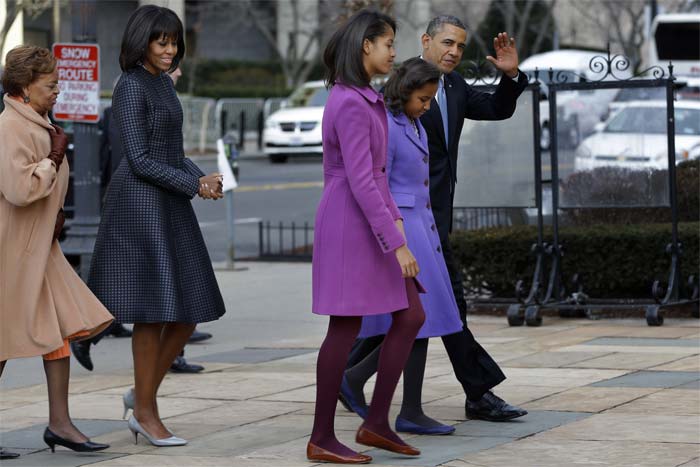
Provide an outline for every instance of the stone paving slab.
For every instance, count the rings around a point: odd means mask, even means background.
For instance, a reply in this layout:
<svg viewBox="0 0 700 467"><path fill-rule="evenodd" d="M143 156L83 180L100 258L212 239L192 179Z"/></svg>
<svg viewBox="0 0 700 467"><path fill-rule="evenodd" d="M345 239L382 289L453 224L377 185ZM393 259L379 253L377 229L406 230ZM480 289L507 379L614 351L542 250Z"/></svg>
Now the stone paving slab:
<svg viewBox="0 0 700 467"><path fill-rule="evenodd" d="M627 374L630 371L624 370L592 369L545 368L512 368L504 367L502 371L511 379L524 385L539 386L552 386L572 388L597 382L607 380Z"/></svg>
<svg viewBox="0 0 700 467"><path fill-rule="evenodd" d="M142 467L146 466L157 467L228 467L232 466L251 467L312 467L319 464L312 464L307 461L289 462L280 463L279 460L263 460L255 459L249 460L238 458L195 456L185 456L171 457L156 455L141 454L137 455L127 456L107 461L90 464L91 466L104 467Z"/></svg>
<svg viewBox="0 0 700 467"><path fill-rule="evenodd" d="M691 346L652 346L646 345L628 346L620 344L610 345L596 344L598 345L578 344L555 349L559 352L598 352L602 354L614 353L618 352L625 353L654 354L677 354L679 358L698 354L698 348Z"/></svg>
<svg viewBox="0 0 700 467"><path fill-rule="evenodd" d="M570 366L580 367L582 362L586 362L593 359L600 358L600 354L596 352L537 352L526 356L504 360L504 364L509 367L528 368L556 368Z"/></svg>
<svg viewBox="0 0 700 467"><path fill-rule="evenodd" d="M286 358L302 354L314 353L318 350L314 348L247 348L225 352L206 355L196 357L197 362L213 362L236 363L262 363Z"/></svg>
<svg viewBox="0 0 700 467"><path fill-rule="evenodd" d="M528 415L511 421L498 423L489 422L478 420L471 420L455 425L455 434L459 436L488 437L504 437L516 439L526 437L544 431L585 419L591 415L587 413L552 411L531 411Z"/></svg>
<svg viewBox="0 0 700 467"><path fill-rule="evenodd" d="M700 355L694 355L687 357L681 358L672 362L650 368L651 370L658 371L695 371L700 372Z"/></svg>
<svg viewBox="0 0 700 467"><path fill-rule="evenodd" d="M541 328L509 327L503 317L471 316L471 330L502 367L508 378L493 391L509 402L526 407L530 415L504 424L464 419L464 395L439 338L430 343L424 389L425 413L457 427L456 435L441 437L403 436L406 441L423 449L423 455L412 460L371 449L376 463L385 466L423 465L537 467L587 465L700 467L700 349L682 342L700 338L700 320L668 319L662 328L649 328L642 319L622 320L547 319ZM195 375L169 374L161 387L159 402L167 427L190 441L186 447L157 449L141 439L136 446L121 416L121 396L133 383L130 369L121 368L101 374L80 375L71 380L71 410L79 426L84 423L105 423L105 433L88 432L95 441L112 444L109 450L85 457L63 450L53 455L42 445L41 434L47 418L46 387L41 383L0 392L0 433L30 440L31 446L17 465L66 466L90 465L131 467L140 466L313 466L305 458L305 449L313 422L317 349L328 321L308 313L309 301L285 312L279 326L294 326L297 321L304 323L304 331L291 338L278 338L232 345L231 333L222 327L212 345L188 346L188 360L205 362L206 372ZM269 296L261 306L256 292L231 281L224 295L236 298L236 309L258 320L255 309L244 311L241 307L267 307L293 295ZM337 405L336 432L339 439L355 450L370 450L353 442L360 418ZM402 386L400 382L389 413L392 424L401 406ZM216 327L237 325L237 313L228 315ZM129 353L128 341L109 341L115 346ZM365 388L368 399L373 389L374 377Z"/></svg>
<svg viewBox="0 0 700 467"><path fill-rule="evenodd" d="M524 407L529 410L552 410L567 411L590 412L594 413L603 411L640 398L658 390L655 388L622 388L592 387L588 386L571 389L524 404Z"/></svg>
<svg viewBox="0 0 700 467"><path fill-rule="evenodd" d="M692 381L688 383L680 385L675 387L677 389L685 389L689 390L700 391L700 381L696 380L697 381Z"/></svg>
<svg viewBox="0 0 700 467"><path fill-rule="evenodd" d="M674 389L668 389L652 393L620 405L610 410L608 413L640 413L661 415L700 416L700 392Z"/></svg>
<svg viewBox="0 0 700 467"><path fill-rule="evenodd" d="M47 425L47 423L33 425L23 429L0 433L0 445L7 448L19 448L35 450L48 449L48 447L43 440L43 433ZM75 425L89 437L95 437L121 429L125 428L126 424L123 422L117 422L109 420L75 420ZM64 450L64 448L59 449Z"/></svg>
<svg viewBox="0 0 700 467"><path fill-rule="evenodd" d="M588 441L552 439L545 434L503 445L495 448L463 456L461 460L444 464L445 467L465 467L469 466L492 467L552 467L575 466L643 467L675 467L697 456L698 446L693 444L649 442L645 443L618 441Z"/></svg>
<svg viewBox="0 0 700 467"><path fill-rule="evenodd" d="M602 381L591 383L590 386L599 387L635 387L658 388L671 388L700 380L700 373L696 372L673 372L640 371Z"/></svg>
<svg viewBox="0 0 700 467"><path fill-rule="evenodd" d="M700 419L696 416L634 414L606 412L592 415L588 418L549 430L548 435L554 438L595 441L626 441L680 443L696 444L696 449L700 449Z"/></svg>
<svg viewBox="0 0 700 467"><path fill-rule="evenodd" d="M502 437L472 437L451 435L447 436L420 437L410 443L421 450L421 455L417 457L404 456L377 449L372 449L363 453L373 457L373 464L386 465L417 466L435 466L443 464L472 452L476 452L495 447L512 441L512 438Z"/></svg>
<svg viewBox="0 0 700 467"><path fill-rule="evenodd" d="M616 337L615 337L601 337L585 342L586 345L611 345L634 346L660 346L687 347L698 348L698 342L694 339L651 338Z"/></svg>
<svg viewBox="0 0 700 467"><path fill-rule="evenodd" d="M111 460L124 456L123 454L115 454L102 452L92 453L78 453L57 448L55 453L51 453L50 450L46 450L23 455L19 458L7 462L3 461L1 465L25 467L42 467L46 466L57 467L67 467L87 465L91 465Z"/></svg>
<svg viewBox="0 0 700 467"><path fill-rule="evenodd" d="M567 367L588 368L637 370L648 369L655 366L679 360L679 356L675 354L647 354L625 353L612 353L565 366Z"/></svg>

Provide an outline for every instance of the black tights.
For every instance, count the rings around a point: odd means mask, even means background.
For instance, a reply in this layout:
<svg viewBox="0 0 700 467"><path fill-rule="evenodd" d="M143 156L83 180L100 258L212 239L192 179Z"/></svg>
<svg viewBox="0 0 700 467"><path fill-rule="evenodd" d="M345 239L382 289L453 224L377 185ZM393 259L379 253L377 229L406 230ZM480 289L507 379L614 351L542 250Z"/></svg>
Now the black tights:
<svg viewBox="0 0 700 467"><path fill-rule="evenodd" d="M337 400L344 371L351 348L361 327L362 316L331 316L326 337L320 349L317 362L317 390L313 431L310 440L313 444L341 455L353 455L354 451L340 443L335 436L334 421ZM423 324L425 317L414 280L406 279L406 286L409 305L407 309L398 311L392 313L392 324L382 346L378 361L377 380L367 418L363 425L371 431L397 442L404 443L389 427L388 416L391 400L416 336Z"/></svg>

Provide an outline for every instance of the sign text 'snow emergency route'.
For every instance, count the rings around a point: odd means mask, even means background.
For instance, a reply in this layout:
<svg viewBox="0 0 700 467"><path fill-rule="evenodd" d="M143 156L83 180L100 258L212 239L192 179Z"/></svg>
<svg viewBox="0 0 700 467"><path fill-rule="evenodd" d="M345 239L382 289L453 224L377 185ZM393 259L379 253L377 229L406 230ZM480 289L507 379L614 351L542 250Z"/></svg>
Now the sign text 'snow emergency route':
<svg viewBox="0 0 700 467"><path fill-rule="evenodd" d="M99 47L95 44L82 44L61 43L53 45L53 52L57 59L60 93L54 111L54 118L58 120L94 123L99 120Z"/></svg>

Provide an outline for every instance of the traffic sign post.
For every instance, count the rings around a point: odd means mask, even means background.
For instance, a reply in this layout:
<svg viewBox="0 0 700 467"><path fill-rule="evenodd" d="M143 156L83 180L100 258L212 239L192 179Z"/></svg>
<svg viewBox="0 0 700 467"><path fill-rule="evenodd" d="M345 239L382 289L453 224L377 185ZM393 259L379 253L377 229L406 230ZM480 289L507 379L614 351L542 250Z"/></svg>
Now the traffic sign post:
<svg viewBox="0 0 700 467"><path fill-rule="evenodd" d="M66 255L80 256L80 273L83 279L87 278L100 219L101 200L100 193L99 128L96 124L99 120L99 81L100 77L99 56L99 48L97 44L97 0L71 0L73 44L55 44L53 50L58 62L60 93L53 114L54 119L73 122L73 135L74 151L72 165L74 202L74 216L61 247Z"/></svg>
<svg viewBox="0 0 700 467"><path fill-rule="evenodd" d="M95 123L99 121L100 74L99 65L99 48L98 44L58 43L53 45L53 52L57 60L60 93L53 111L54 119L60 121L68 121L90 123Z"/></svg>

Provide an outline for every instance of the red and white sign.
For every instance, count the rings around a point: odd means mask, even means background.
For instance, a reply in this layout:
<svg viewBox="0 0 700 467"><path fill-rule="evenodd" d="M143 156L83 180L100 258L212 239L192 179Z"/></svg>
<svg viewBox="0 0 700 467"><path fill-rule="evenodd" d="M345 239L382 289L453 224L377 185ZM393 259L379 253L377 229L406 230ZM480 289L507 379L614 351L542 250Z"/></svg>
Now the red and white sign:
<svg viewBox="0 0 700 467"><path fill-rule="evenodd" d="M89 123L97 123L100 117L99 106L100 89L99 80L99 45L93 44L55 43L53 47L53 52L57 60L60 93L53 111L54 119L60 121L69 121Z"/></svg>

